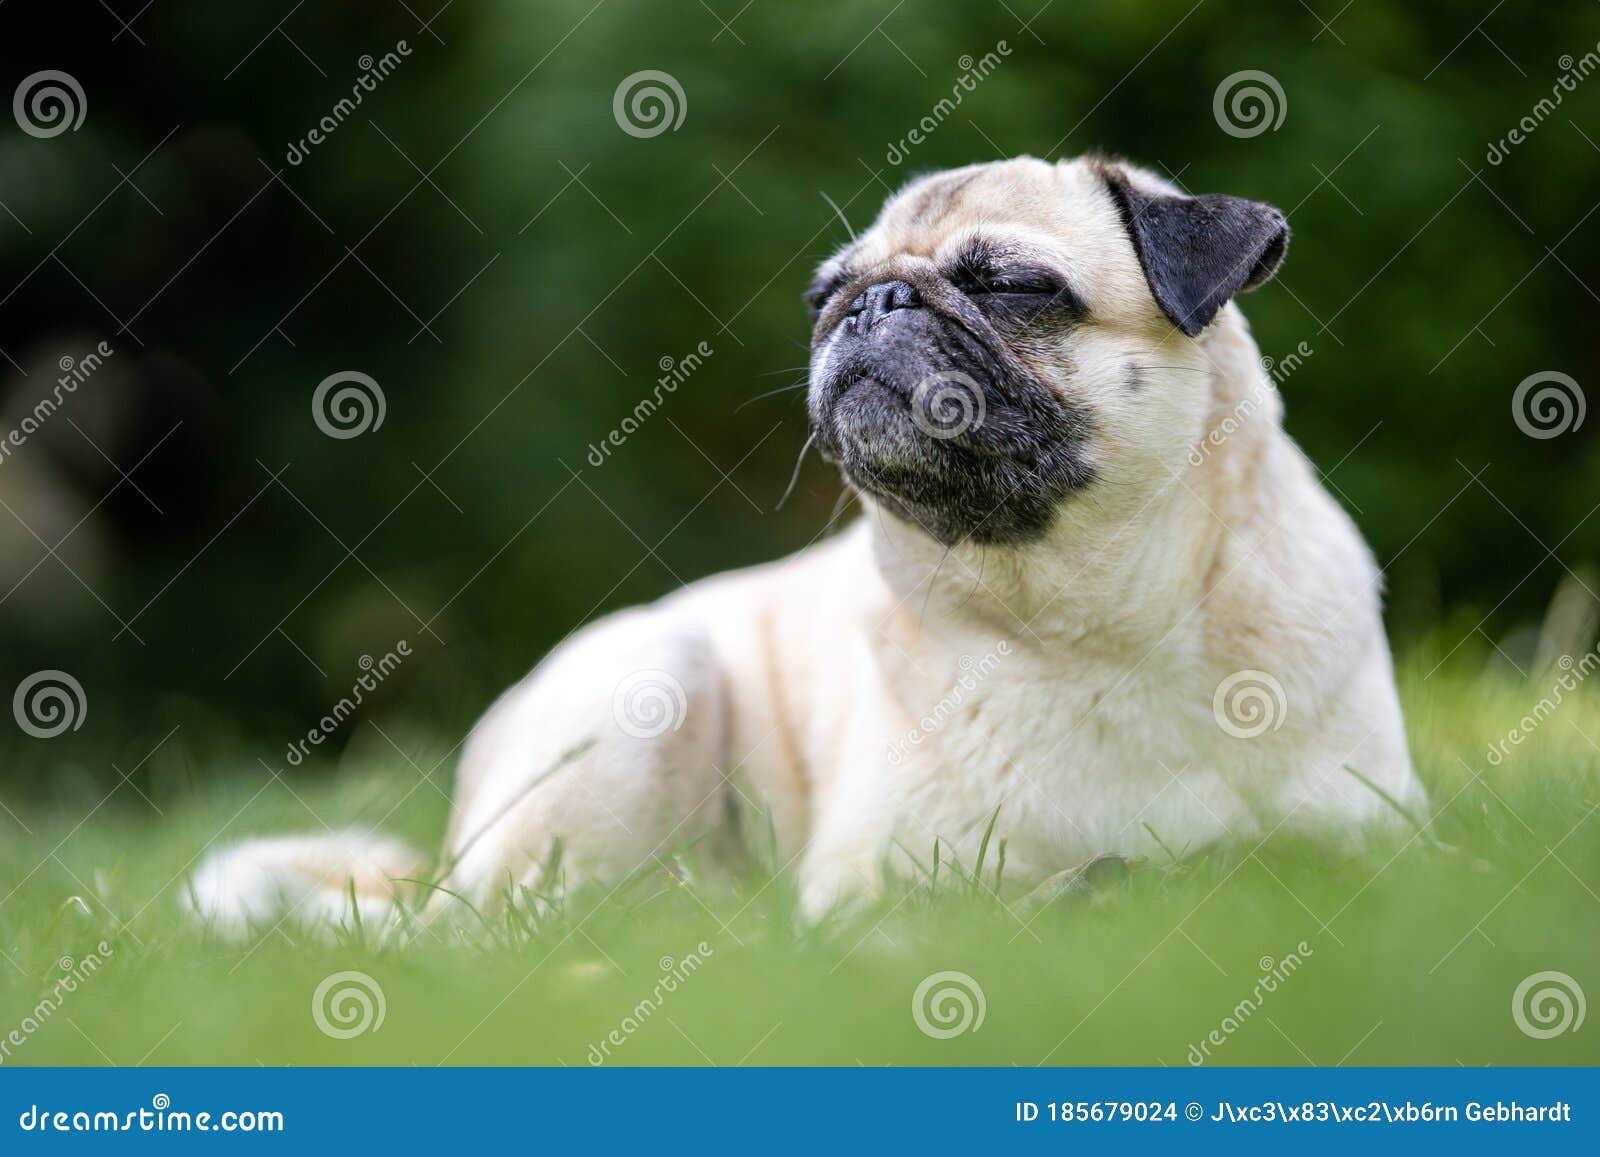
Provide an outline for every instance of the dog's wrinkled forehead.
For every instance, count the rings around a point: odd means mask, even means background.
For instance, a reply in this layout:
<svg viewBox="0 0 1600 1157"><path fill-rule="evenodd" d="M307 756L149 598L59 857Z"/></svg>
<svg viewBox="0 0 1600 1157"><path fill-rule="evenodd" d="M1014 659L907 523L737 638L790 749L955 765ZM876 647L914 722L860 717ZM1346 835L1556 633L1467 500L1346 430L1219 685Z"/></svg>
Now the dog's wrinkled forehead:
<svg viewBox="0 0 1600 1157"><path fill-rule="evenodd" d="M1079 298L1102 314L1124 305L1142 307L1147 301L1142 272L1115 203L1098 168L1087 159L1055 164L1029 157L943 171L915 179L888 200L872 227L822 266L821 277L868 279L907 260L931 262L938 269L948 268L976 239L1047 262L1064 274Z"/></svg>

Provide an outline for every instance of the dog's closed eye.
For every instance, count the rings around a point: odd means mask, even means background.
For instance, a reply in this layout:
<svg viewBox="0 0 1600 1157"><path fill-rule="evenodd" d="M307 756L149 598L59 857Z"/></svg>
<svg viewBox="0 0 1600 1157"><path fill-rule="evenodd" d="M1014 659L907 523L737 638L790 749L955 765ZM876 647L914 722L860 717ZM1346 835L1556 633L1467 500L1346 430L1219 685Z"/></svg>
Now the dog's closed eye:
<svg viewBox="0 0 1600 1157"><path fill-rule="evenodd" d="M952 285L979 304L1049 306L1062 306L1081 313L1080 304L1061 275L1046 265L1030 258L983 242L971 243L957 255L946 275Z"/></svg>
<svg viewBox="0 0 1600 1157"><path fill-rule="evenodd" d="M971 295L1055 295L1062 287L1060 281L1045 274L1027 271L999 271L952 279L956 286Z"/></svg>

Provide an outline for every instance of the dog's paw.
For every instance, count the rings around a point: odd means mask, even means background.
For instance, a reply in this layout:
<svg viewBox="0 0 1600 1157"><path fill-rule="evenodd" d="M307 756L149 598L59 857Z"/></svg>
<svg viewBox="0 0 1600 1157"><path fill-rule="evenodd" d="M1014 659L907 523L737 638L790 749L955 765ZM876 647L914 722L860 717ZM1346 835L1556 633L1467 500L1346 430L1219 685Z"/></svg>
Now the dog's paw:
<svg viewBox="0 0 1600 1157"><path fill-rule="evenodd" d="M799 915L803 926L814 926L826 920L847 920L872 906L882 895L883 883L877 862L864 859L839 861L824 869L804 873L799 890Z"/></svg>

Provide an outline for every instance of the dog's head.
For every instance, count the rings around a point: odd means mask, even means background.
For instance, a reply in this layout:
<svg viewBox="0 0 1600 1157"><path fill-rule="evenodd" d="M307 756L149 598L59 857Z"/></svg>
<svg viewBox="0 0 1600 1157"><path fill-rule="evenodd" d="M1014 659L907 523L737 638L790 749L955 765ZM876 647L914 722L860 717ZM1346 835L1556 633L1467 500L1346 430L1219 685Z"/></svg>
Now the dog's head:
<svg viewBox="0 0 1600 1157"><path fill-rule="evenodd" d="M1126 484L1178 466L1202 433L1210 398L1202 335L1235 293L1267 281L1283 257L1289 231L1282 213L1267 205L1229 196L1187 197L1146 172L1094 158L1055 164L1024 157L918 178L889 200L873 227L822 265L807 296L814 319L808 408L820 448L850 484L946 545L964 541L1017 545L1039 539L1076 491Z"/></svg>

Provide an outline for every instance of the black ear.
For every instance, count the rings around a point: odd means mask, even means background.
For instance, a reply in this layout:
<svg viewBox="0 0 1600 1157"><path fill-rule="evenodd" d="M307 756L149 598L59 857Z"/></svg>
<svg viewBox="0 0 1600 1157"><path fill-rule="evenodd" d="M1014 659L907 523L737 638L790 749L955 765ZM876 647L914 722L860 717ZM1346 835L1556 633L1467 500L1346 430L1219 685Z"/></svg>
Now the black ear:
<svg viewBox="0 0 1600 1157"><path fill-rule="evenodd" d="M1135 187L1121 171L1107 169L1104 175L1136 252L1153 297L1166 316L1187 336L1197 336L1236 292L1252 289L1270 279L1283 259L1290 234L1284 215L1272 205L1227 195L1179 196L1148 192Z"/></svg>

